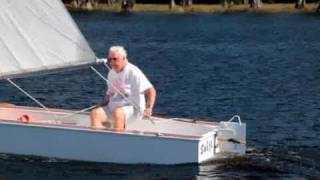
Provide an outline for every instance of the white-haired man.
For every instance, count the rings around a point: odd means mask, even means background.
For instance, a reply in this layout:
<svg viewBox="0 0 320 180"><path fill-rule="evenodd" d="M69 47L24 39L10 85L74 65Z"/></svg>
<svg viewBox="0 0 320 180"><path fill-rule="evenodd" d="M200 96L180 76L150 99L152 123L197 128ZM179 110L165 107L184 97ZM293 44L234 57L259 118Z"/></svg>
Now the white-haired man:
<svg viewBox="0 0 320 180"><path fill-rule="evenodd" d="M137 113L143 112L144 117L148 118L152 115L153 107L155 102L156 96L156 90L140 69L134 65L128 62L126 50L121 46L112 46L109 50L108 55L108 59L110 64L112 68L108 74L108 89L104 98L98 105L97 107L91 111L91 123L92 127L97 128L105 128L104 124L113 120L112 124L114 129L120 130L124 130L128 119Z"/></svg>

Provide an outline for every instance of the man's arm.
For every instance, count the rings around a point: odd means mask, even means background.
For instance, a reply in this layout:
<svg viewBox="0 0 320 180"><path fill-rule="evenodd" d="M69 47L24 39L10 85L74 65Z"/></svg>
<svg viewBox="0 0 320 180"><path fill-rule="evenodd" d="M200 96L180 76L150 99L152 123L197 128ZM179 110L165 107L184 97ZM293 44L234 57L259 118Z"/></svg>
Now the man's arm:
<svg viewBox="0 0 320 180"><path fill-rule="evenodd" d="M107 105L109 103L110 95L106 95L100 103L99 102L97 106L99 107Z"/></svg>
<svg viewBox="0 0 320 180"><path fill-rule="evenodd" d="M151 117L153 109L156 99L156 91L154 87L152 87L145 90L145 93L147 101L146 108L144 113L144 117L149 118Z"/></svg>

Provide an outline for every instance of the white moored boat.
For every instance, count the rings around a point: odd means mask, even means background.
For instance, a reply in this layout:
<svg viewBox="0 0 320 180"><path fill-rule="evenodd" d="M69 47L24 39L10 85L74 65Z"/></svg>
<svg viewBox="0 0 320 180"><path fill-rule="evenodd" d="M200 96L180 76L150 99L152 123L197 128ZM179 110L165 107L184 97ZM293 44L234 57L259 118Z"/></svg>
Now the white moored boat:
<svg viewBox="0 0 320 180"><path fill-rule="evenodd" d="M85 66L89 67L89 64L97 63L97 59L94 53L70 16L60 0L0 0L0 79L5 79L39 104L43 108L0 105L0 153L28 155L87 161L121 163L179 164L184 163L201 163L220 158L245 154L246 124L242 123L239 116L234 116L228 121L218 123L185 119L156 117L146 120L139 118L129 120L126 129L121 132L111 128L99 129L90 128L90 119L89 114L82 111L75 111L55 109L48 109L42 104L13 82L12 78L19 78L44 72L51 72L64 68L71 69ZM20 121L23 119L33 119L30 121Z"/></svg>

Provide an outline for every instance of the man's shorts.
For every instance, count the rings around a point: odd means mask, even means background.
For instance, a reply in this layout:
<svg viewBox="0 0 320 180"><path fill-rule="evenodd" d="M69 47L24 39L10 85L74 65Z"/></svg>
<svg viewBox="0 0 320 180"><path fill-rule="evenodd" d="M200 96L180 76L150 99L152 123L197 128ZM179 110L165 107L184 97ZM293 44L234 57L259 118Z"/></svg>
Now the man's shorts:
<svg viewBox="0 0 320 180"><path fill-rule="evenodd" d="M134 117L134 111L135 113L133 106L123 106L121 107L124 111L125 115L125 124L127 124L128 120L129 120ZM112 112L115 108L113 109L109 107L111 106L104 106L102 107L105 112L107 114L109 121L110 119L112 124L113 119Z"/></svg>

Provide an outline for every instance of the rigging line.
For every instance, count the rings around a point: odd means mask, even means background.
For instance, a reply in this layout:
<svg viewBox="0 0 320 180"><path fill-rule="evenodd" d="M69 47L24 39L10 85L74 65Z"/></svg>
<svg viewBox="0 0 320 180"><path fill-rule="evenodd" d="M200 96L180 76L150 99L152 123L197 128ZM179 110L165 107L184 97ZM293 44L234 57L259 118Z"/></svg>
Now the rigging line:
<svg viewBox="0 0 320 180"><path fill-rule="evenodd" d="M43 108L48 111L50 111L49 109L36 99L31 95L25 91L10 79L8 77L7 81L8 81L19 90L22 92L31 99Z"/></svg>
<svg viewBox="0 0 320 180"><path fill-rule="evenodd" d="M139 114L142 120L144 117L144 113L140 111L140 109L138 105L132 100L124 95L120 90L111 83L109 83L109 81L98 71L92 66L90 68L99 76L114 88L117 92L118 93L125 99L130 103L137 109ZM111 68L105 63L103 63L106 68L110 71L111 71ZM152 123L155 124L154 118L153 120L152 117L147 118L150 120L151 120Z"/></svg>
<svg viewBox="0 0 320 180"><path fill-rule="evenodd" d="M61 119L67 118L78 114L84 112L85 112L92 109L97 107L97 105L95 105L90 107L89 107L75 112L71 114L61 117ZM91 66L91 69L97 74L104 80L107 82L109 81L99 72L94 68ZM110 71L110 67L107 66L107 67ZM107 65L104 63L103 63L103 64ZM120 94L122 93L120 92L119 92ZM116 88L115 89L118 91Z"/></svg>
<svg viewBox="0 0 320 180"><path fill-rule="evenodd" d="M111 68L107 65L109 64L104 63L104 65L110 72L111 70Z"/></svg>
<svg viewBox="0 0 320 180"><path fill-rule="evenodd" d="M95 105L81 110L80 110L68 115L63 116L59 119L61 120L65 118L66 118L76 115L80 113L85 112L92 109L98 107Z"/></svg>
<svg viewBox="0 0 320 180"><path fill-rule="evenodd" d="M54 115L54 120L56 124L57 122L56 120L57 118L56 114L55 114L51 111L44 105L30 94L24 90L10 79L9 77L7 80L9 82L19 90L35 102L39 105L44 109L50 113Z"/></svg>
<svg viewBox="0 0 320 180"><path fill-rule="evenodd" d="M140 108L139 107L135 102L125 95L116 87L111 83L98 71L92 66L91 65L91 69L97 74L104 80L109 84L110 84L112 88L114 88L117 92L118 93L133 106L137 109L140 115L144 115L142 114L144 113L140 112ZM110 70L111 70L109 66L105 64L106 67Z"/></svg>
<svg viewBox="0 0 320 180"><path fill-rule="evenodd" d="M140 109L138 104L137 104L132 100L124 95L120 90L111 83L110 84L117 92L118 93L130 103L131 103L135 108ZM109 64L103 63L106 68L110 71L111 71L111 68L107 65ZM104 78L107 83L109 83L107 79ZM143 113L139 111L139 113L143 114ZM103 77L102 74L101 76Z"/></svg>
<svg viewBox="0 0 320 180"><path fill-rule="evenodd" d="M140 111L140 109L138 105L132 100L128 97L127 97L116 87L111 83L109 83L109 81L98 71L92 66L90 68L98 75L109 84L114 88L117 92L118 93L125 99L130 103L137 109L139 114L142 118L141 119L145 118L144 117L144 113ZM105 63L103 63L108 70L111 71L111 68ZM147 119L151 120L152 123L155 124L155 121L150 117Z"/></svg>

